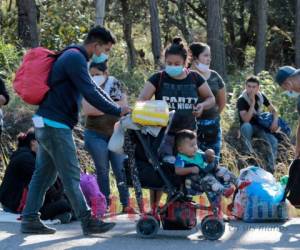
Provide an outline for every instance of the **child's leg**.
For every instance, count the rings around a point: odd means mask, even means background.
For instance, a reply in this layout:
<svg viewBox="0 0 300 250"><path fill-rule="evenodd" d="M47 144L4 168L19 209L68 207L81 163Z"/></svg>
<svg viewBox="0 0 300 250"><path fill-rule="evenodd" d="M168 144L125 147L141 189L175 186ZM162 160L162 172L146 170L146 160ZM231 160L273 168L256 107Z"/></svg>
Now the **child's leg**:
<svg viewBox="0 0 300 250"><path fill-rule="evenodd" d="M229 196L234 192L234 188L232 187L225 187L211 174L207 174L202 180L201 185L204 191L207 191L205 192L211 191L217 194L217 195L221 195L222 194L227 197Z"/></svg>
<svg viewBox="0 0 300 250"><path fill-rule="evenodd" d="M227 184L228 183L234 183L232 184L237 185L238 180L236 176L230 171L225 167L219 166L216 170L216 176Z"/></svg>
<svg viewBox="0 0 300 250"><path fill-rule="evenodd" d="M242 189L249 185L251 183L247 181L241 181L227 168L223 166L224 167L219 166L216 170L215 174L216 174L217 177L223 181L224 181L224 184L227 185L231 183L235 185L237 188Z"/></svg>
<svg viewBox="0 0 300 250"><path fill-rule="evenodd" d="M202 193L203 191L200 184L201 177L199 175L193 174L194 175L190 175L186 176L185 181L185 187L187 192L187 196L191 197L192 196L198 193Z"/></svg>

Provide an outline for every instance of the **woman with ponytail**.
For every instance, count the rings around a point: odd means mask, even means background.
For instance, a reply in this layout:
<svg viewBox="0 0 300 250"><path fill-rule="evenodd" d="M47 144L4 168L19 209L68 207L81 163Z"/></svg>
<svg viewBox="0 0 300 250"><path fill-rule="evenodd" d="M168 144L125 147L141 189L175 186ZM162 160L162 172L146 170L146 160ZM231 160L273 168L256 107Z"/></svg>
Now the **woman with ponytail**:
<svg viewBox="0 0 300 250"><path fill-rule="evenodd" d="M215 103L214 97L206 81L199 73L190 70L186 68L187 63L188 51L184 45L181 38L176 37L170 45L166 48L164 53L165 69L150 76L143 89L139 97L139 100L150 100L154 95L156 100L165 100L169 105L170 110L175 110L172 125L165 144L160 153L164 161L173 161L176 157L169 157L174 154L173 150L175 133L183 129L196 130L196 118L201 116L204 110L210 109ZM150 200L153 211L155 212L159 202L162 193L151 191L150 194ZM200 98L202 102L198 102Z"/></svg>
<svg viewBox="0 0 300 250"><path fill-rule="evenodd" d="M189 48L191 55L191 69L197 71L207 82L211 90L214 95L216 102L214 106L206 110L202 113L201 117L197 118L197 125L198 145L200 149L204 151L210 148L214 150L218 160L220 156L222 137L220 123L220 115L226 104L226 95L225 84L222 78L217 72L210 69L211 57L210 47L206 43L195 42L190 44Z"/></svg>

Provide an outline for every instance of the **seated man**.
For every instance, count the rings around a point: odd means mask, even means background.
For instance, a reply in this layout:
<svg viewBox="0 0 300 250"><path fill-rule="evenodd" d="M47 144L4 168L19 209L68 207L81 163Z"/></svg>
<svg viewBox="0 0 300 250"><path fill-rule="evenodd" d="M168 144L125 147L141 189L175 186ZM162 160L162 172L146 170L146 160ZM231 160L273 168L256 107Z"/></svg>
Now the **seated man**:
<svg viewBox="0 0 300 250"><path fill-rule="evenodd" d="M276 163L277 149L278 142L276 138L273 134L278 128L278 116L276 110L264 94L260 92L260 83L258 77L252 76L248 78L247 77L245 89L240 96L237 101L237 106L241 128L241 136L243 147L244 153L250 154L254 152L251 141L254 136L261 139L265 140L268 144L270 148L270 152L267 156L267 170L272 173L274 172ZM274 118L271 127L269 128L271 133L267 132L264 128L259 126L257 122L257 118L262 111L263 106L267 107L272 114Z"/></svg>

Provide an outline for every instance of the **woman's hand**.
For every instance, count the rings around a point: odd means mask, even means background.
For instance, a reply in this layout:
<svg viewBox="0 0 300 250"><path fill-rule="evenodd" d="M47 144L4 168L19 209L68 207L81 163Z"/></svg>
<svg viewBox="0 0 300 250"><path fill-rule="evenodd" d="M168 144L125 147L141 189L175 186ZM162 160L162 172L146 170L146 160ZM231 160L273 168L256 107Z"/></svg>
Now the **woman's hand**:
<svg viewBox="0 0 300 250"><path fill-rule="evenodd" d="M192 113L194 116L198 118L202 115L203 111L204 108L202 103L198 103L195 107L194 105L194 109Z"/></svg>
<svg viewBox="0 0 300 250"><path fill-rule="evenodd" d="M129 106L125 105L126 106L121 106L121 112L120 116L123 116L131 112L132 112L132 110Z"/></svg>

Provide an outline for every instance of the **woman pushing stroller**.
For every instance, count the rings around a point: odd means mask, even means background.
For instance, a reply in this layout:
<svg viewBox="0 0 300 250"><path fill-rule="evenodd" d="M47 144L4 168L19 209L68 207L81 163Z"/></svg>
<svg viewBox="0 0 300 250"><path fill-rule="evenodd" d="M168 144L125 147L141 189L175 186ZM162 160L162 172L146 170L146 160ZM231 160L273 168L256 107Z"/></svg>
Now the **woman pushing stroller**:
<svg viewBox="0 0 300 250"><path fill-rule="evenodd" d="M173 149L175 133L183 129L187 129L196 130L196 117L200 117L203 111L212 107L215 103L215 99L207 83L201 75L194 71L188 70L186 67L187 63L188 51L183 44L181 38L174 38L173 42L166 49L164 54L166 67L165 70L156 73L151 76L145 85L138 99L142 101L150 100L154 95L156 100L165 100L169 105L170 109L176 111L173 120L166 142L160 153L162 158L165 159L174 153ZM159 203L162 193L159 191L150 191L150 201L154 214ZM204 101L200 103L198 102L199 98Z"/></svg>

